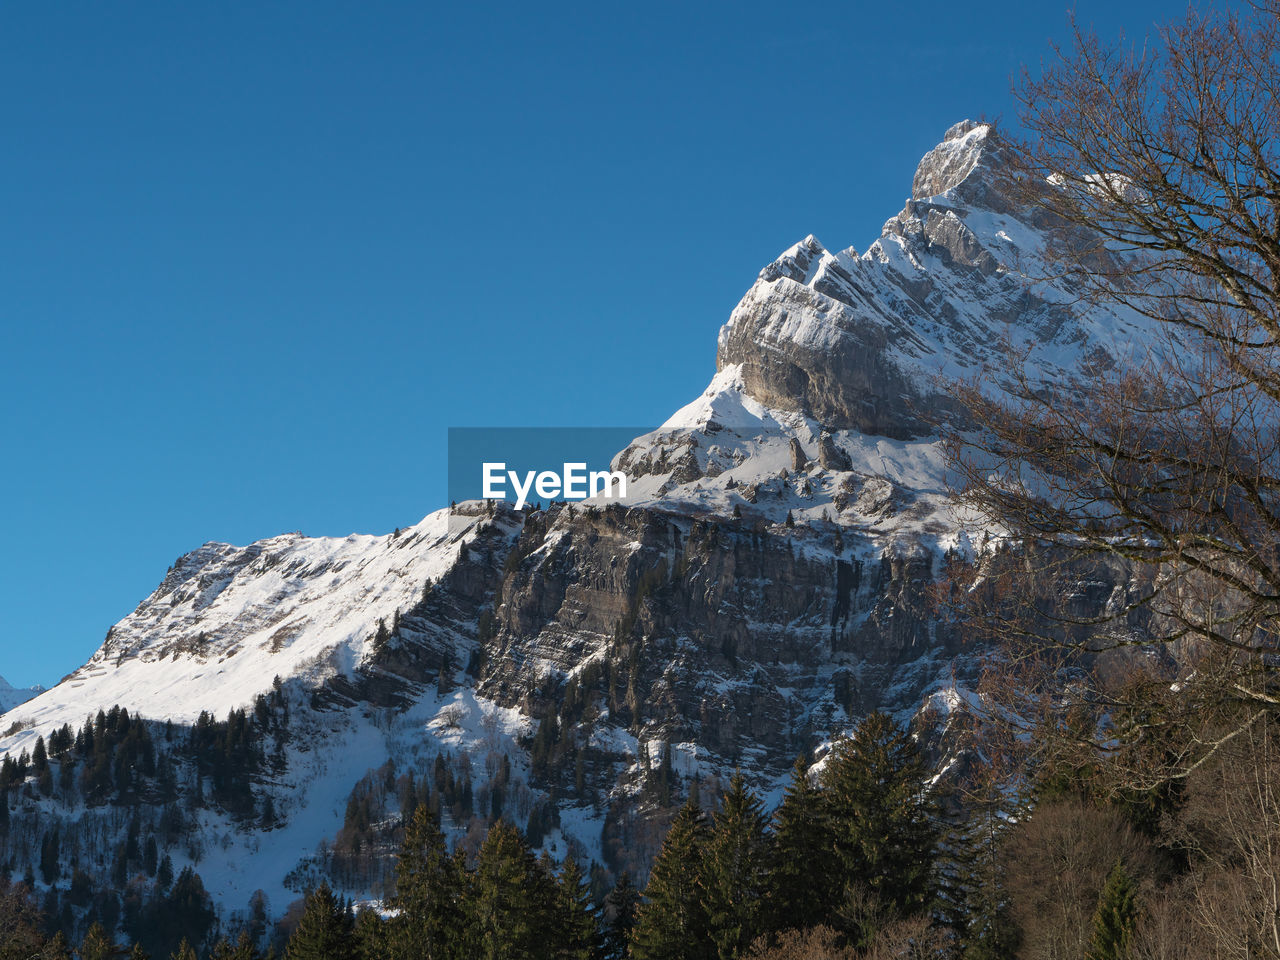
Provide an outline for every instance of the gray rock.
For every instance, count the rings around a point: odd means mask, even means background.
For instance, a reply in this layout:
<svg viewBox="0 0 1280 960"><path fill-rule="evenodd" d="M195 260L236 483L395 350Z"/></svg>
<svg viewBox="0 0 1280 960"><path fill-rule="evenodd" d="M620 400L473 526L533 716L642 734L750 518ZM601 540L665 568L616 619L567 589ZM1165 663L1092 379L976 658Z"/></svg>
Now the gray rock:
<svg viewBox="0 0 1280 960"><path fill-rule="evenodd" d="M796 437L791 437L790 444L791 470L798 472L803 471L808 467L809 461L802 446Z"/></svg>
<svg viewBox="0 0 1280 960"><path fill-rule="evenodd" d="M824 470L835 471L849 471L852 467L851 460L848 454L837 446L829 432L823 431L820 437L818 456L819 464Z"/></svg>

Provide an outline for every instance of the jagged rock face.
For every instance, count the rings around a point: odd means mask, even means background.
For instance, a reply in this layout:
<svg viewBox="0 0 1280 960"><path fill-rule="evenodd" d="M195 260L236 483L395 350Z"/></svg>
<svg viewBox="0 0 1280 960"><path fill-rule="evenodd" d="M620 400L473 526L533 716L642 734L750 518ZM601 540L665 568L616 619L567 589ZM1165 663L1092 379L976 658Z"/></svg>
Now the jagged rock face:
<svg viewBox="0 0 1280 960"><path fill-rule="evenodd" d="M1071 294L1057 283L1037 286L1023 276L1042 263L1048 240L1039 211L1016 207L1005 188L1005 150L989 125L964 122L949 129L945 141L924 157L914 177L912 196L901 213L886 223L880 238L861 257L851 248L831 254L811 235L763 270L720 333L717 369L737 368L747 394L770 409L802 413L831 430L852 430L902 439L929 435L940 421L960 415L936 375L978 376L985 364L997 381L1003 373L1003 342L1007 336L1034 344L1032 360L1046 380L1070 380L1081 349L1106 342L1114 317L1097 323L1068 311Z"/></svg>
<svg viewBox="0 0 1280 960"><path fill-rule="evenodd" d="M618 687L634 686L641 710L599 720L625 725L647 739L695 743L714 768L753 754L758 771L783 772L797 752L833 735L852 718L880 706L896 710L917 706L953 644L933 631L925 592L934 577L930 559L868 558L866 543L833 548L830 532L782 529L748 530L725 520L694 520L653 509L612 508L563 510L545 526L530 523L515 549L521 557L494 600L499 626L479 689L503 703L537 713L539 692L594 660L621 666Z"/></svg>

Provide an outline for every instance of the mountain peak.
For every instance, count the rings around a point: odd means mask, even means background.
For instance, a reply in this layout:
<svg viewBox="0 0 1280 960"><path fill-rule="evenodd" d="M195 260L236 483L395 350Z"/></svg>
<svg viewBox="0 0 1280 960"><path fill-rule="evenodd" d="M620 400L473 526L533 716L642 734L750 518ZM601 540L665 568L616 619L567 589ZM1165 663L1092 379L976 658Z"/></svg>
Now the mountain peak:
<svg viewBox="0 0 1280 960"><path fill-rule="evenodd" d="M948 128L942 142L924 155L917 168L912 184L912 198L919 200L939 196L961 185L994 149L996 142L993 125L964 120Z"/></svg>
<svg viewBox="0 0 1280 960"><path fill-rule="evenodd" d="M804 285L811 281L815 267L828 253L816 236L809 234L801 241L788 248L760 272L758 279L765 282L771 282L786 277Z"/></svg>

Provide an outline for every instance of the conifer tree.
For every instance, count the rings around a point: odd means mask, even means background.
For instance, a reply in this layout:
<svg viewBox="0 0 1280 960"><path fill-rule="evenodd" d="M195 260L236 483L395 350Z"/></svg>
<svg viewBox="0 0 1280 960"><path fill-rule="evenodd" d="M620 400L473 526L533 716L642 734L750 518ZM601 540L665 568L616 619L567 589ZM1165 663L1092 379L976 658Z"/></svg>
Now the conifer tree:
<svg viewBox="0 0 1280 960"><path fill-rule="evenodd" d="M154 835L149 835L144 848L144 869L149 877L154 877L158 869L158 847Z"/></svg>
<svg viewBox="0 0 1280 960"><path fill-rule="evenodd" d="M71 960L72 954L65 935L60 931L54 935L37 955L40 960Z"/></svg>
<svg viewBox="0 0 1280 960"><path fill-rule="evenodd" d="M394 960L437 960L459 956L466 924L463 900L465 878L448 852L444 836L435 817L427 806L419 804L407 826L396 868L396 890L390 905L400 913L386 924L387 954Z"/></svg>
<svg viewBox="0 0 1280 960"><path fill-rule="evenodd" d="M183 938L175 951L171 953L170 960L198 960L198 955L187 939Z"/></svg>
<svg viewBox="0 0 1280 960"><path fill-rule="evenodd" d="M60 878L60 832L56 825L51 833L46 834L41 844L40 861L40 866L42 877L47 884L52 884Z"/></svg>
<svg viewBox="0 0 1280 960"><path fill-rule="evenodd" d="M528 960L546 955L544 938L549 932L548 908L555 900L550 880L538 866L522 835L514 826L501 819L492 824L478 853L471 897L474 941L468 955L490 960Z"/></svg>
<svg viewBox="0 0 1280 960"><path fill-rule="evenodd" d="M849 738L837 744L821 778L832 834L837 870L834 882L841 887L862 885L887 908L905 915L922 911L932 899L938 836L933 800L925 789L926 768L915 742L885 714L878 711L867 716Z"/></svg>
<svg viewBox="0 0 1280 960"><path fill-rule="evenodd" d="M639 902L639 893L634 886L628 872L623 871L605 900L606 922L603 938L603 957L607 960L625 960L632 931L635 925L636 913Z"/></svg>
<svg viewBox="0 0 1280 960"><path fill-rule="evenodd" d="M1003 960L1014 955L1020 938L1019 932L1009 913L1009 892L1006 887L1004 864L1004 835L1005 823L998 799L989 799L976 805L966 825L951 841L947 856L951 863L951 874L944 886L950 923L959 933L959 947L964 960Z"/></svg>
<svg viewBox="0 0 1280 960"><path fill-rule="evenodd" d="M556 956L568 960L592 960L600 951L601 941L598 920L588 884L574 856L570 854L566 856L557 879L558 930L555 939L559 941Z"/></svg>
<svg viewBox="0 0 1280 960"><path fill-rule="evenodd" d="M1137 916L1135 884L1125 869L1122 861L1118 859L1110 872L1100 896L1098 906L1093 919L1093 930L1090 944L1085 956L1087 960L1130 960L1130 946Z"/></svg>
<svg viewBox="0 0 1280 960"><path fill-rule="evenodd" d="M325 883L307 894L303 915L287 947L285 960L358 960L354 935L354 922L348 907Z"/></svg>
<svg viewBox="0 0 1280 960"><path fill-rule="evenodd" d="M221 938L215 946L211 955L211 960L261 960L261 955L248 931L242 928L234 945L226 938Z"/></svg>
<svg viewBox="0 0 1280 960"><path fill-rule="evenodd" d="M217 918L212 902L199 876L190 866L182 869L168 894L156 898L146 909L142 924L143 943L159 951L183 938L202 944Z"/></svg>
<svg viewBox="0 0 1280 960"><path fill-rule="evenodd" d="M392 956L388 938L388 927L376 910L363 910L357 915L355 927L355 936L359 960L385 960Z"/></svg>
<svg viewBox="0 0 1280 960"><path fill-rule="evenodd" d="M111 941L102 925L96 922L91 925L78 949L80 960L109 960L116 954L118 947Z"/></svg>
<svg viewBox="0 0 1280 960"><path fill-rule="evenodd" d="M171 856L166 854L159 866L156 879L157 889L160 893L166 893L173 882L173 865Z"/></svg>
<svg viewBox="0 0 1280 960"><path fill-rule="evenodd" d="M632 933L631 956L639 960L706 960L716 955L708 934L706 917L699 894L699 883L702 861L708 841L708 830L701 810L691 798L676 815L651 870Z"/></svg>
<svg viewBox="0 0 1280 960"><path fill-rule="evenodd" d="M129 960L150 960L149 956L140 944L135 943L132 948L129 954Z"/></svg>
<svg viewBox="0 0 1280 960"><path fill-rule="evenodd" d="M700 873L700 891L710 936L720 960L733 960L743 952L764 928L769 889L769 866L771 855L768 821L759 798L746 789L741 772L735 774L716 814Z"/></svg>
<svg viewBox="0 0 1280 960"><path fill-rule="evenodd" d="M833 839L822 794L810 780L808 757L801 754L793 767L792 779L774 816L774 855L770 925L773 930L807 929L828 921L835 904L830 897L824 899L818 892L834 887L833 879L836 874Z"/></svg>

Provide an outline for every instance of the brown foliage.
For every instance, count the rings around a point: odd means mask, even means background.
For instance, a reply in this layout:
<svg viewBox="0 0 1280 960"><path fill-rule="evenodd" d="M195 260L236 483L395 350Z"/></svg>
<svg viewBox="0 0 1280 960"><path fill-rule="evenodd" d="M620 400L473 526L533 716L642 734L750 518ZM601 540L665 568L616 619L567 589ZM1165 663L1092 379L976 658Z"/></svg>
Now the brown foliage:
<svg viewBox="0 0 1280 960"><path fill-rule="evenodd" d="M27 887L11 885L7 877L0 877L0 960L26 960L41 956L47 940L43 934L40 914L31 900Z"/></svg>
<svg viewBox="0 0 1280 960"><path fill-rule="evenodd" d="M808 930L789 930L777 935L776 942L771 945L768 938L763 937L755 941L745 956L750 960L857 960L857 954L852 948L840 945L840 937L834 929L826 926L819 926Z"/></svg>
<svg viewBox="0 0 1280 960"><path fill-rule="evenodd" d="M1131 876L1149 882L1158 873L1160 860L1149 841L1137 834L1116 811L1096 808L1076 798L1065 798L1041 803L1029 818L1016 826L1007 841L1007 886L1011 899L1011 918L1022 932L1021 960L1077 960L1082 956L1091 934L1091 920L1108 873L1119 856Z"/></svg>
<svg viewBox="0 0 1280 960"><path fill-rule="evenodd" d="M886 924L864 952L842 944L840 936L833 928L823 925L807 930L789 930L779 934L771 943L769 938L759 938L744 956L748 960L933 960L946 955L947 940L944 934L933 926L926 918L914 918Z"/></svg>
<svg viewBox="0 0 1280 960"><path fill-rule="evenodd" d="M1178 813L1167 825L1168 838L1188 853L1192 870L1182 883L1163 892L1164 911L1153 913L1139 930L1139 957L1178 957L1186 944L1200 957L1280 957L1280 745L1270 719L1252 722L1187 779L1184 801Z"/></svg>

